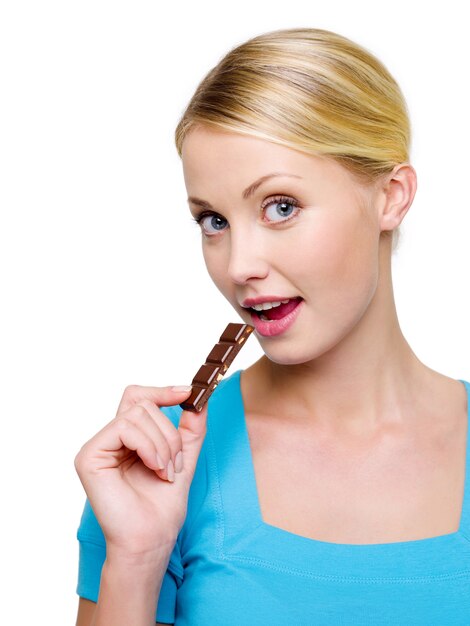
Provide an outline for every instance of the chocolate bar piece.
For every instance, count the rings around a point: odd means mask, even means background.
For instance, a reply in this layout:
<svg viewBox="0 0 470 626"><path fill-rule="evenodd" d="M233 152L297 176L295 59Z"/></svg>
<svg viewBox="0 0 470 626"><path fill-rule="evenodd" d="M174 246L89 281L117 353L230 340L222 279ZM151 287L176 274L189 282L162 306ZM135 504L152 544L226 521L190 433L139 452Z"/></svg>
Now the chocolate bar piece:
<svg viewBox="0 0 470 626"><path fill-rule="evenodd" d="M192 390L188 399L180 404L183 409L196 412L200 412L224 375L238 353L246 342L247 337L253 332L254 327L247 324L229 323L220 337L219 342L215 344L208 356L205 363L200 368L194 377L191 384Z"/></svg>

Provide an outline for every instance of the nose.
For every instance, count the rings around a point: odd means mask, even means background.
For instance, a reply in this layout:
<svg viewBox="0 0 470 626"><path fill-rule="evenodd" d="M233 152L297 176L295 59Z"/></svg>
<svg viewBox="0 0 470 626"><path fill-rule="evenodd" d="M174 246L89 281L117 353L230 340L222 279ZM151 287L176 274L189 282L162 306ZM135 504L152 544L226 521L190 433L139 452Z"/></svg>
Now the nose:
<svg viewBox="0 0 470 626"><path fill-rule="evenodd" d="M255 278L261 279L267 277L269 270L269 264L263 250L262 242L246 229L237 231L232 227L230 234L230 255L228 269L228 276L234 282L241 285Z"/></svg>

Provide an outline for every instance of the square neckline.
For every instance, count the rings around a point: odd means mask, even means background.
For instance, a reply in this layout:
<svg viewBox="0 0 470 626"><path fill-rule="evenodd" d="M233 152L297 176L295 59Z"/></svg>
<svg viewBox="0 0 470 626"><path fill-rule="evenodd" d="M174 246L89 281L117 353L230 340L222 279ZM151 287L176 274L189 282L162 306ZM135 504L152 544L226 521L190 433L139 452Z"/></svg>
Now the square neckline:
<svg viewBox="0 0 470 626"><path fill-rule="evenodd" d="M359 544L328 542L294 533L268 523L264 521L261 510L251 447L246 420L246 416L241 387L241 374L243 370L238 370L225 382L229 383L230 378L234 380L236 398L235 409L238 414L238 422L241 427L244 447L243 453L247 456L249 476L247 489L251 489L250 499L258 527L269 533L273 533L293 541L298 540L303 543L308 542L313 546L320 546L324 548L340 549L354 552L375 550L384 552L399 547L414 547L418 548L433 544L447 543L463 538L470 543L470 383L463 379L455 379L464 385L467 398L467 423L465 453L465 471L463 497L458 530L453 532L419 539L393 542Z"/></svg>

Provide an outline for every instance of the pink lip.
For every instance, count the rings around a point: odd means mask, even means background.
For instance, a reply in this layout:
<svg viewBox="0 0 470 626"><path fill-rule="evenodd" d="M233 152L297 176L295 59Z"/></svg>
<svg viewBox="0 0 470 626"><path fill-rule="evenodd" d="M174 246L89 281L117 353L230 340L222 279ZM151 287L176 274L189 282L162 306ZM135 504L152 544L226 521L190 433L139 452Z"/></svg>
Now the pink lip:
<svg viewBox="0 0 470 626"><path fill-rule="evenodd" d="M284 317L278 320L266 321L261 320L257 314L251 311L251 318L252 324L260 335L267 337L271 337L280 335L292 326L299 314L304 301L305 300L301 300L295 309L294 309Z"/></svg>

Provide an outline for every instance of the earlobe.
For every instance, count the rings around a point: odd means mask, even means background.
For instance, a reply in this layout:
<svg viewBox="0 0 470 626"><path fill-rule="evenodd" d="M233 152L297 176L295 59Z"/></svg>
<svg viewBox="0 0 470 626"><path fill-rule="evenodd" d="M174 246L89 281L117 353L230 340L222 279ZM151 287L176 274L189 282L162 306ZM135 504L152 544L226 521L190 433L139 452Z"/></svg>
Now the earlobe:
<svg viewBox="0 0 470 626"><path fill-rule="evenodd" d="M380 222L381 230L391 230L395 229L400 225L413 202L417 187L417 177L415 169L408 163L403 163L396 166L392 172L387 176L386 183L383 187L383 191L385 198Z"/></svg>

